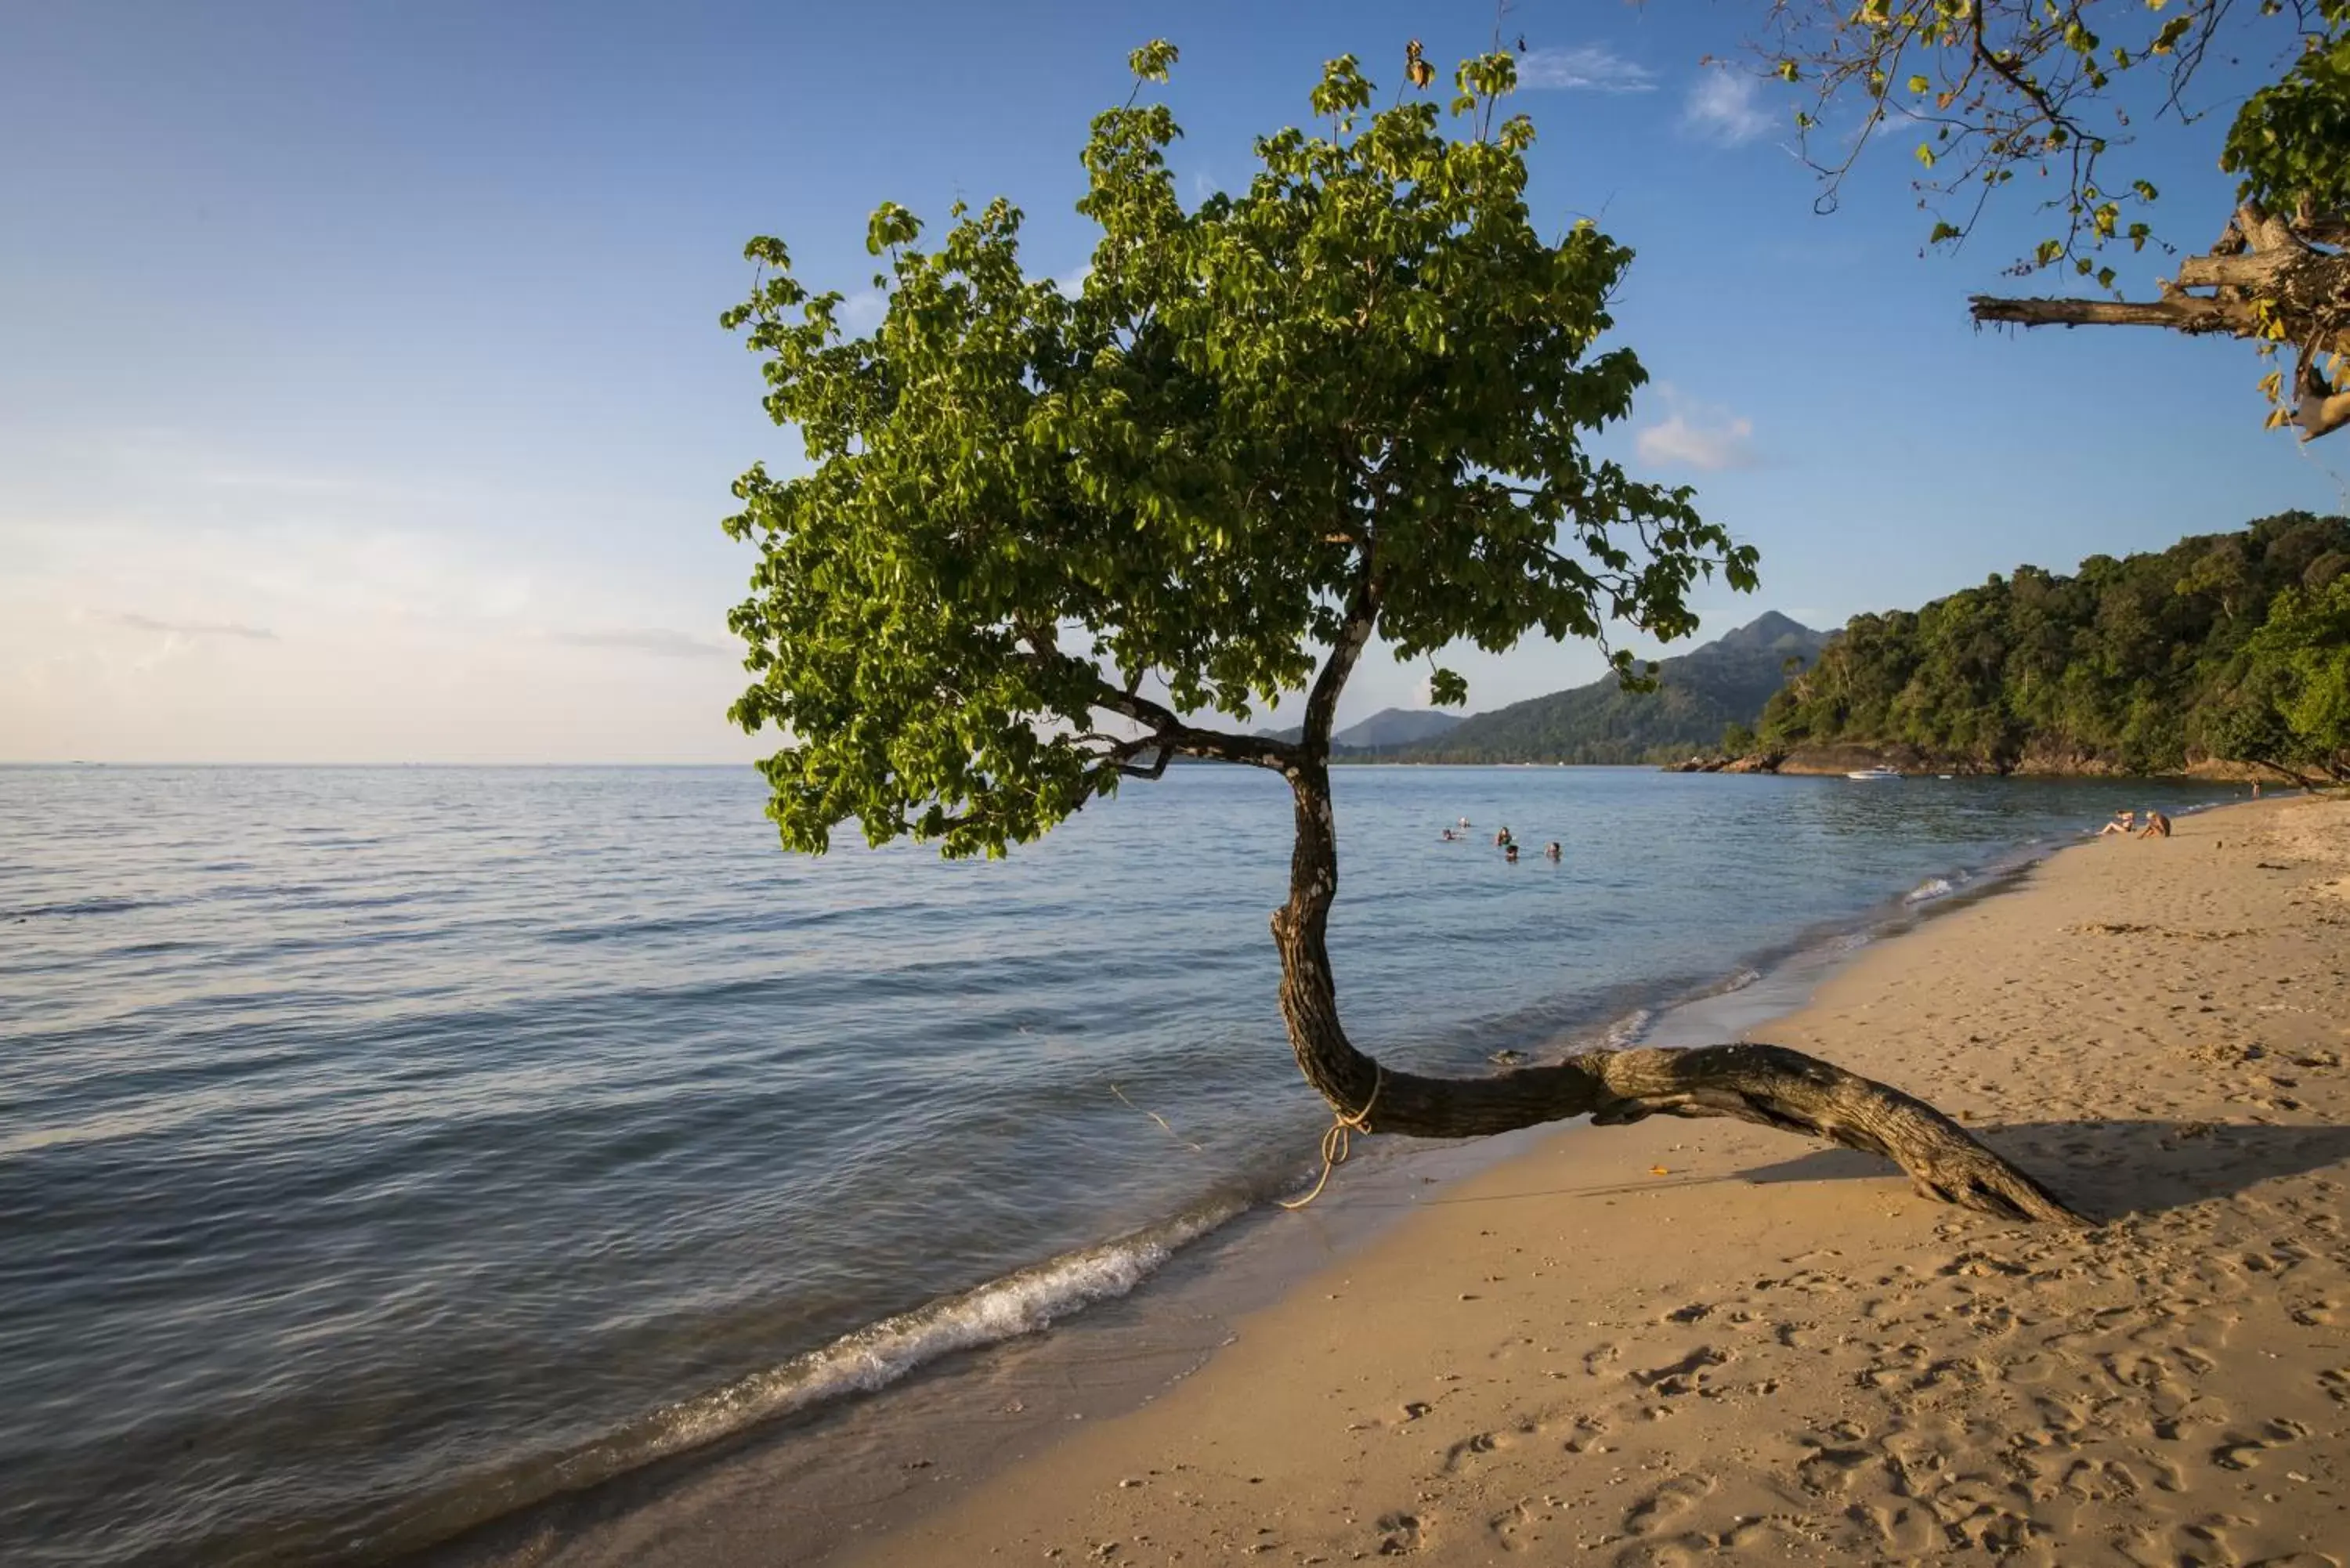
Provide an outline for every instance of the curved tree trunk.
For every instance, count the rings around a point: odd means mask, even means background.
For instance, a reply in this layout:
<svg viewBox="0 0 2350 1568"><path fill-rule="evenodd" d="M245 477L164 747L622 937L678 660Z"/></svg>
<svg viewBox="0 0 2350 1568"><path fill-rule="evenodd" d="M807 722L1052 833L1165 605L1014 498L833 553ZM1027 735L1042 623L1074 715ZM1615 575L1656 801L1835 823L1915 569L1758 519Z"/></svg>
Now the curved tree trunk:
<svg viewBox="0 0 2350 1568"><path fill-rule="evenodd" d="M1296 827L1290 899L1271 919L1284 966L1280 1003L1302 1074L1352 1127L1429 1137L1471 1137L1588 1114L1600 1125L1632 1123L1653 1115L1731 1117L1812 1135L1890 1159L1903 1168L1922 1195L2003 1217L2074 1225L2090 1223L2038 1182L1981 1145L1950 1118L1909 1096L1795 1051L1766 1044L1725 1044L1686 1050L1597 1051L1475 1079L1436 1078L1387 1069L1351 1045L1339 1019L1325 937L1337 879L1335 826L1324 748L1315 746L1317 715L1325 740L1335 682L1329 702L1310 704L1305 758L1285 771L1293 788ZM1349 665L1356 648L1333 658Z"/></svg>

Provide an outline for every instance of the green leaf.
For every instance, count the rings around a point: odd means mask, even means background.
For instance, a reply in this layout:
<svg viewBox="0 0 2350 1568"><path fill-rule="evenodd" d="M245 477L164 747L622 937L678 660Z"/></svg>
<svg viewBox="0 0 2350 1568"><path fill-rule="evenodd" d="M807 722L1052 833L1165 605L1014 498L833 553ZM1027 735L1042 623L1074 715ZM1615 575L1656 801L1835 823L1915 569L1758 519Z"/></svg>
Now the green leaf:
<svg viewBox="0 0 2350 1568"><path fill-rule="evenodd" d="M768 811L787 846L816 853L848 824L874 844L910 835L952 855L1003 854L1108 792L1161 744L1204 757L1252 756L1247 716L1308 688L1377 571L1375 635L1406 659L1464 642L1497 653L1529 637L1592 638L1613 618L1669 641L1696 626L1690 594L1711 574L1750 592L1757 557L1698 513L1688 488L1635 479L1590 443L1629 417L1644 368L1608 334L1631 254L1588 220L1546 235L1527 199L1532 128L1523 118L1455 137L1424 98L1379 109L1355 60L1340 57L1306 95L1317 130L1279 129L1255 141L1256 177L1187 209L1167 156L1181 128L1165 104L1119 106L1097 116L1080 153L1092 265L1078 298L1031 279L1020 252L1023 214L1002 199L955 213L927 251L912 213L886 203L867 226L889 297L882 330L847 342L834 328L838 292L808 293L779 243L758 242L751 299L725 314L763 361L766 410L806 451L791 474L743 473L725 532L752 547L749 592L730 617L753 677L729 714L771 741ZM1509 64L1487 57L1462 68L1483 105L1513 85ZM1154 46L1133 62L1145 80L1175 58ZM1440 670L1430 689L1457 702L1466 686Z"/></svg>
<svg viewBox="0 0 2350 1568"><path fill-rule="evenodd" d="M920 223L910 212L893 202L884 202L875 210L868 222L867 246L868 253L877 255L895 245L910 244L920 234ZM883 286L877 278L876 287Z"/></svg>
<svg viewBox="0 0 2350 1568"><path fill-rule="evenodd" d="M1164 82L1170 78L1170 67L1180 59L1180 51L1173 43L1162 38L1154 40L1133 52L1128 60L1130 71L1138 79Z"/></svg>

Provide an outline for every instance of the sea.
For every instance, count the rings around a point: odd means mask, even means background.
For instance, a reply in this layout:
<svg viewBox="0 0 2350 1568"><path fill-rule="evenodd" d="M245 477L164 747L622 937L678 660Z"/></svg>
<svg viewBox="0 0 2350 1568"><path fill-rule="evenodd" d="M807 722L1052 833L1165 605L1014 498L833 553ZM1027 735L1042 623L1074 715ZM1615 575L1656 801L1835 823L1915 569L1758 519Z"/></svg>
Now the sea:
<svg viewBox="0 0 2350 1568"><path fill-rule="evenodd" d="M948 862L919 846L867 846L851 826L821 858L782 851L750 768L8 767L0 771L0 1553L9 1564L384 1563L634 1471L861 1401L867 1422L919 1422L935 1400L873 1403L910 1375L944 1390L994 1345L1052 1343L1249 1227L1276 1251L1290 1222L1269 1201L1309 1183L1328 1112L1300 1082L1282 1033L1268 916L1285 896L1291 811L1278 778L1211 764L1130 786L1003 859ZM1342 872L1330 942L1346 1018L1359 1045L1411 1069L1471 1074L1594 1043L1637 1043L1661 1013L1845 950L1989 887L2126 805L2192 810L2242 788L2184 783L1729 777L1626 769L1343 767L1335 775ZM1513 865L1492 842L1504 825L1524 848Z"/></svg>

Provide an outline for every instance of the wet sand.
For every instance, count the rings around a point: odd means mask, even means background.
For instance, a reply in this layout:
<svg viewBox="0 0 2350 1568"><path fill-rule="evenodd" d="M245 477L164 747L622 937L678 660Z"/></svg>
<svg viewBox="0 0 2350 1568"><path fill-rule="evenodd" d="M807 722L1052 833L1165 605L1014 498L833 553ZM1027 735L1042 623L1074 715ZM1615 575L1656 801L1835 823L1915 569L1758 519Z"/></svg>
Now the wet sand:
<svg viewBox="0 0 2350 1568"><path fill-rule="evenodd" d="M2283 799L2180 819L2171 840L2101 840L2054 857L2018 891L1959 910L1858 957L1796 1014L1752 1032L1889 1081L1939 1104L2107 1224L2083 1235L2006 1224L1921 1201L1882 1164L1742 1125L1686 1121L1565 1133L1430 1199L1382 1237L1237 1323L1234 1343L1147 1408L1097 1422L837 1560L869 1568L972 1563L1341 1563L1400 1554L1436 1563L1904 1563L2335 1565L2350 1558L2350 1248L2342 1215L2350 1155L2350 802ZM743 1563L787 1559L794 1526L744 1499L699 1545Z"/></svg>

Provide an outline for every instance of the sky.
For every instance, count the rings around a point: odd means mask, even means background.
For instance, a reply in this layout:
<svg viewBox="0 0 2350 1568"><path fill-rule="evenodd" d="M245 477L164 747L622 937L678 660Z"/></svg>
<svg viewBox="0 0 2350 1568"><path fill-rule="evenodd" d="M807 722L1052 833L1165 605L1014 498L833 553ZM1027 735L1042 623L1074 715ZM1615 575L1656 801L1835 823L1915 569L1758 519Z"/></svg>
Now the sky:
<svg viewBox="0 0 2350 1568"><path fill-rule="evenodd" d="M748 290L747 238L783 236L804 280L860 293L866 214L886 198L941 222L950 202L1007 195L1028 214L1023 254L1033 275L1071 276L1091 250L1076 158L1091 114L1127 97L1127 52L1161 35L1183 49L1167 99L1188 131L1173 160L1189 199L1246 183L1254 136L1298 121L1324 59L1350 51L1392 85L1409 36L1446 65L1489 40L1493 11L1471 3L660 5L172 4L0 7L0 761L725 763L773 749L723 718L745 678L724 625L753 559L720 532L734 476L758 460L789 472L800 448L764 415L756 361L716 318ZM1695 484L1701 510L1762 552L1760 594L1703 593L1704 639L1773 607L1817 627L1939 596L2027 560L2056 570L2291 508L2343 511L2350 456L2265 432L2251 351L2153 332L1977 333L1964 310L2039 230L2023 202L2007 202L1958 256L1923 255L1906 132L1878 137L1834 214L1788 147L1794 101L1754 76L1703 62L1738 55L1762 0L1515 0L1505 26L1526 37L1534 211L1547 233L1588 215L1638 253L1615 314L1655 379L1599 448L1645 475ZM2135 150L2185 237L2206 244L2229 204L2211 124ZM1596 650L1541 644L1454 658L1479 711L1595 678ZM1341 720L1422 701L1425 669L1372 656L1352 684ZM2153 254L2125 270L2144 291Z"/></svg>

